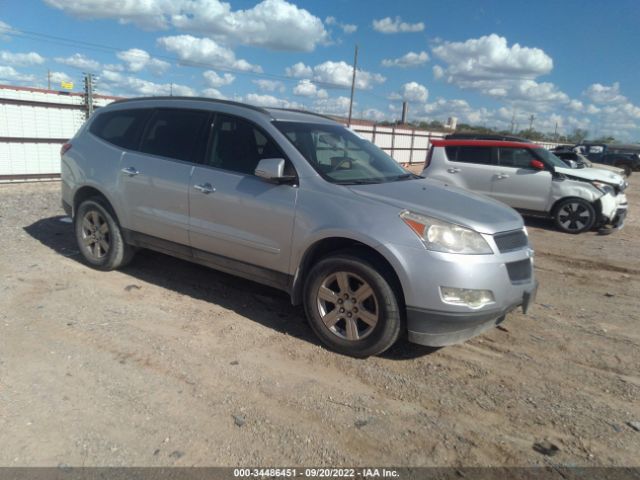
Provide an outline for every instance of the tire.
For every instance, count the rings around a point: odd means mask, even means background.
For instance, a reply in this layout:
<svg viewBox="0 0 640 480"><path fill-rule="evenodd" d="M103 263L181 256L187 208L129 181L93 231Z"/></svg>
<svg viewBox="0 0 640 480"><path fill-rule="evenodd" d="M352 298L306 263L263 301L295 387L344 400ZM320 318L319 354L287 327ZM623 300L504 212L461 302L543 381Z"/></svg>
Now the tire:
<svg viewBox="0 0 640 480"><path fill-rule="evenodd" d="M86 263L99 270L108 271L123 267L131 261L135 253L135 248L125 243L121 229L111 208L105 200L100 197L92 197L82 202L78 208L74 220L74 229L78 247Z"/></svg>
<svg viewBox="0 0 640 480"><path fill-rule="evenodd" d="M596 221L596 212L593 206L585 200L578 198L568 198L559 202L556 207L554 213L554 220L558 229L566 233L577 234L590 230L594 225Z"/></svg>
<svg viewBox="0 0 640 480"><path fill-rule="evenodd" d="M304 305L306 314L312 328L316 334L325 345L336 352L355 357L362 358L382 353L396 342L401 332L403 321L401 306L394 288L378 269L362 256L349 252L327 256L313 266L306 279L304 289Z"/></svg>

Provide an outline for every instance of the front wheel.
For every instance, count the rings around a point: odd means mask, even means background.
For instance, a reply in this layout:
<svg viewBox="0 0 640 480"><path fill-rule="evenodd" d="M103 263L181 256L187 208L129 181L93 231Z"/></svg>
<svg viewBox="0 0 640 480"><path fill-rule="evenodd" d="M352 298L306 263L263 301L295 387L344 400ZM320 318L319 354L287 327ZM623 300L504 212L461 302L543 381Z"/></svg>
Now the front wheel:
<svg viewBox="0 0 640 480"><path fill-rule="evenodd" d="M366 357L379 354L388 349L399 338L402 322L402 316L398 298L393 288L383 275L366 260L350 254L338 254L321 260L310 271L305 283L304 301L306 313L312 328L325 345L340 353L356 357Z"/></svg>
<svg viewBox="0 0 640 480"><path fill-rule="evenodd" d="M557 228L565 233L578 234L590 230L594 225L596 221L596 213L594 208L588 201L578 198L570 198L561 201L556 208L554 218Z"/></svg>
<svg viewBox="0 0 640 480"><path fill-rule="evenodd" d="M94 197L84 201L79 205L74 219L76 240L80 251L86 262L94 268L107 271L122 267L129 263L135 252L134 247L125 243L121 230L116 218L108 204L99 197Z"/></svg>

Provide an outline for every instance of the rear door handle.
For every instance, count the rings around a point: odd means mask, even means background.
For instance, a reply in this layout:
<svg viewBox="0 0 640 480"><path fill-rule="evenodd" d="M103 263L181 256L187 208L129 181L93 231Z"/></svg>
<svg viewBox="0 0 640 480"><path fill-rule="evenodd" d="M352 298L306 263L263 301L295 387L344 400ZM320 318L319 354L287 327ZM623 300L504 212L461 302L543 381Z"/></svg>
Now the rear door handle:
<svg viewBox="0 0 640 480"><path fill-rule="evenodd" d="M135 176L140 174L141 172L136 169L136 168L132 166L121 169L121 172L131 177L131 176Z"/></svg>
<svg viewBox="0 0 640 480"><path fill-rule="evenodd" d="M206 183L202 184L194 185L194 188L202 193L207 194L212 193L216 191L214 187L209 183Z"/></svg>
<svg viewBox="0 0 640 480"><path fill-rule="evenodd" d="M450 173L459 173L461 170L458 168L449 168L447 171Z"/></svg>

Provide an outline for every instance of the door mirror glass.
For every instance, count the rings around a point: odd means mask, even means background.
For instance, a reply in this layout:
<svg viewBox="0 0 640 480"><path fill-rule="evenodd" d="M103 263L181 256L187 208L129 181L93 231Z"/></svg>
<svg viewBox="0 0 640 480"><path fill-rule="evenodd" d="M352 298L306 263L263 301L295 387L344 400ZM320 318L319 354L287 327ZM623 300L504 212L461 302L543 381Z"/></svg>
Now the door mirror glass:
<svg viewBox="0 0 640 480"><path fill-rule="evenodd" d="M544 163L538 160L531 160L530 165L530 167L536 170L543 170L546 168L545 167Z"/></svg>
<svg viewBox="0 0 640 480"><path fill-rule="evenodd" d="M256 176L266 181L276 183L284 183L289 182L295 179L295 177L290 175L285 175L285 160L281 158L268 158L260 160L254 172Z"/></svg>
<svg viewBox="0 0 640 480"><path fill-rule="evenodd" d="M564 161L570 168L574 169L578 168L578 164L576 161L568 159L565 159Z"/></svg>

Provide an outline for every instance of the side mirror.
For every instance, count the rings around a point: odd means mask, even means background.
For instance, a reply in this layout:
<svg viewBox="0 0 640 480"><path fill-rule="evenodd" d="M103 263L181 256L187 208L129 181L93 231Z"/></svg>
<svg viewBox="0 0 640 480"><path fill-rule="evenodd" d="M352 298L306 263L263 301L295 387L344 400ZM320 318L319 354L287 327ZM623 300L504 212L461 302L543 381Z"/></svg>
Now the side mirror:
<svg viewBox="0 0 640 480"><path fill-rule="evenodd" d="M296 178L292 176L288 176L284 174L285 160L280 158L269 158L260 160L254 172L256 176L266 181L273 183L283 183L290 182Z"/></svg>
<svg viewBox="0 0 640 480"><path fill-rule="evenodd" d="M538 160L531 160L530 165L530 167L536 170L543 170L546 168L545 167L544 163Z"/></svg>

